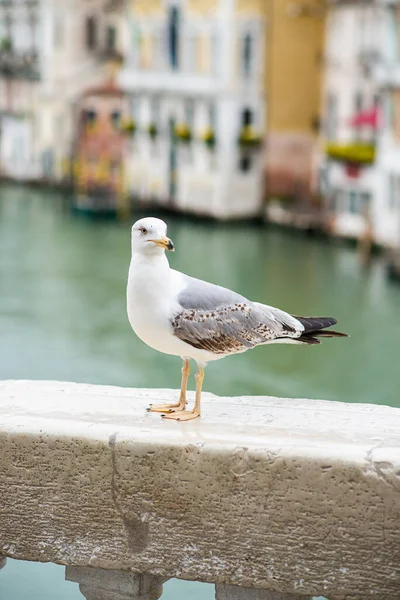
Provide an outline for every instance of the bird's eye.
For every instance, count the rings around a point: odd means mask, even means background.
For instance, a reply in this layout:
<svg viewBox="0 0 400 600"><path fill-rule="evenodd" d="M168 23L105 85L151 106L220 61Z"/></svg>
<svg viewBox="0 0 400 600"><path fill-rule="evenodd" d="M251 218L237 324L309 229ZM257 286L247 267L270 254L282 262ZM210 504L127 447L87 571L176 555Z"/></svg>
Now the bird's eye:
<svg viewBox="0 0 400 600"><path fill-rule="evenodd" d="M147 229L144 227L140 227L139 230L143 235L147 234Z"/></svg>

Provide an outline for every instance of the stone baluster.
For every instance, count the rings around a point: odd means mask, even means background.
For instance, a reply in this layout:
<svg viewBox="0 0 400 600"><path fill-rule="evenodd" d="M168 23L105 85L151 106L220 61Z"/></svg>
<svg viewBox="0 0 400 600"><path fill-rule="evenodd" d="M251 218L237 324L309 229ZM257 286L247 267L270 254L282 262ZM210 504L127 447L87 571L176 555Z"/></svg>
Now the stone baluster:
<svg viewBox="0 0 400 600"><path fill-rule="evenodd" d="M308 596L293 594L288 594L266 590L241 587L229 585L217 584L216 586L216 592L215 599L218 600L312 600L312 596Z"/></svg>
<svg viewBox="0 0 400 600"><path fill-rule="evenodd" d="M66 567L66 580L73 582L79 583L79 588L86 600L157 600L161 597L163 589L162 585L165 579L147 574L136 574L128 572L88 567Z"/></svg>

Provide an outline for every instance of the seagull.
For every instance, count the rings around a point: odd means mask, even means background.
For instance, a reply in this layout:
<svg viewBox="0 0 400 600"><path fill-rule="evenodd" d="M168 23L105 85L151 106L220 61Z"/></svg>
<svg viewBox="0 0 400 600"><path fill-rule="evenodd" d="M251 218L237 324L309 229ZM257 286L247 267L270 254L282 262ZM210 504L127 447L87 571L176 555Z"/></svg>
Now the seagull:
<svg viewBox="0 0 400 600"><path fill-rule="evenodd" d="M130 325L138 337L151 348L166 354L178 356L183 360L182 377L179 401L174 404L150 405L147 411L161 413L163 418L186 421L200 417L202 384L207 363L235 354L244 352L259 345L275 343L292 343L306 345L320 344L319 338L332 337L348 337L343 333L327 329L338 322L334 317L305 317L293 316L277 308L249 300L233 291L189 276L170 268L165 251L174 251L174 244L167 236L167 225L163 220L147 216L134 223L131 232L131 256L127 286L127 312ZM197 363L195 404L193 410L187 410L186 390L190 371L190 359Z"/></svg>

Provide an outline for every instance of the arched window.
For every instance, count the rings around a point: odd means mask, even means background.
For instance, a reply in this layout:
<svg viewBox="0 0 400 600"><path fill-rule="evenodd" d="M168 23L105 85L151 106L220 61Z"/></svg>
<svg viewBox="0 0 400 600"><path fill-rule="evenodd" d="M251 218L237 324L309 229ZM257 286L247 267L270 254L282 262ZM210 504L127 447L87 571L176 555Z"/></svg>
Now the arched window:
<svg viewBox="0 0 400 600"><path fill-rule="evenodd" d="M242 124L243 126L247 126L252 125L253 121L253 113L251 109L247 108L245 108L242 112Z"/></svg>
<svg viewBox="0 0 400 600"><path fill-rule="evenodd" d="M243 71L244 75L250 75L252 71L253 51L253 38L251 34L247 33L243 39L243 46L242 57Z"/></svg>
<svg viewBox="0 0 400 600"><path fill-rule="evenodd" d="M240 157L239 167L242 172L246 172L250 171L252 165L251 164L251 157L249 154L245 154Z"/></svg>
<svg viewBox="0 0 400 600"><path fill-rule="evenodd" d="M120 112L118 110L114 110L110 115L110 119L112 124L115 128L119 128L120 124L121 116Z"/></svg>
<svg viewBox="0 0 400 600"><path fill-rule="evenodd" d="M114 52L116 50L117 44L117 32L115 27L110 25L108 25L106 31L106 47L110 52Z"/></svg>
<svg viewBox="0 0 400 600"><path fill-rule="evenodd" d="M247 151L242 151L239 158L239 167L240 171L245 172L249 172L252 167L252 158L251 154ZM246 107L246 108L242 110L241 116L242 124L242 128L248 127L252 125L254 116L253 112L250 108Z"/></svg>
<svg viewBox="0 0 400 600"><path fill-rule="evenodd" d="M180 19L179 10L177 6L172 6L169 10L169 25L168 32L169 44L169 48L170 66L174 69L178 69L179 65L179 23Z"/></svg>
<svg viewBox="0 0 400 600"><path fill-rule="evenodd" d="M85 125L94 125L97 119L97 114L95 110L91 109L83 109L81 115L82 123Z"/></svg>
<svg viewBox="0 0 400 600"><path fill-rule="evenodd" d="M97 46L97 22L95 16L91 16L86 18L86 48L89 50L94 50Z"/></svg>

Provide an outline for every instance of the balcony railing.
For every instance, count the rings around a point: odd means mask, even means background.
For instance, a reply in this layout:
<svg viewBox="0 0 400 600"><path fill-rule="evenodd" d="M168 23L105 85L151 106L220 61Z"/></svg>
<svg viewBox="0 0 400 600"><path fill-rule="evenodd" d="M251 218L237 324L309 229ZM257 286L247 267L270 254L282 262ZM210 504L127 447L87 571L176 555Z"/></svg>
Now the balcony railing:
<svg viewBox="0 0 400 600"><path fill-rule="evenodd" d="M356 599L398 600L400 587L400 410L383 406L266 397L222 398L204 394L202 417L188 424L162 420L159 415L145 412L149 403L175 401L176 392L45 382L11 382L0 382L0 555L14 559L57 563L67 566L67 579L78 582L86 599L155 600L161 596L163 581L173 577L216 584L217 600L304 600L321 595L331 600Z"/></svg>
<svg viewBox="0 0 400 600"><path fill-rule="evenodd" d="M17 53L10 49L0 49L0 76L10 78L36 80L40 79L39 62L37 53L33 52Z"/></svg>
<svg viewBox="0 0 400 600"><path fill-rule="evenodd" d="M331 158L340 161L349 163L364 164L368 165L375 163L376 150L374 144L365 144L359 143L347 144L329 143L326 147L326 154Z"/></svg>

